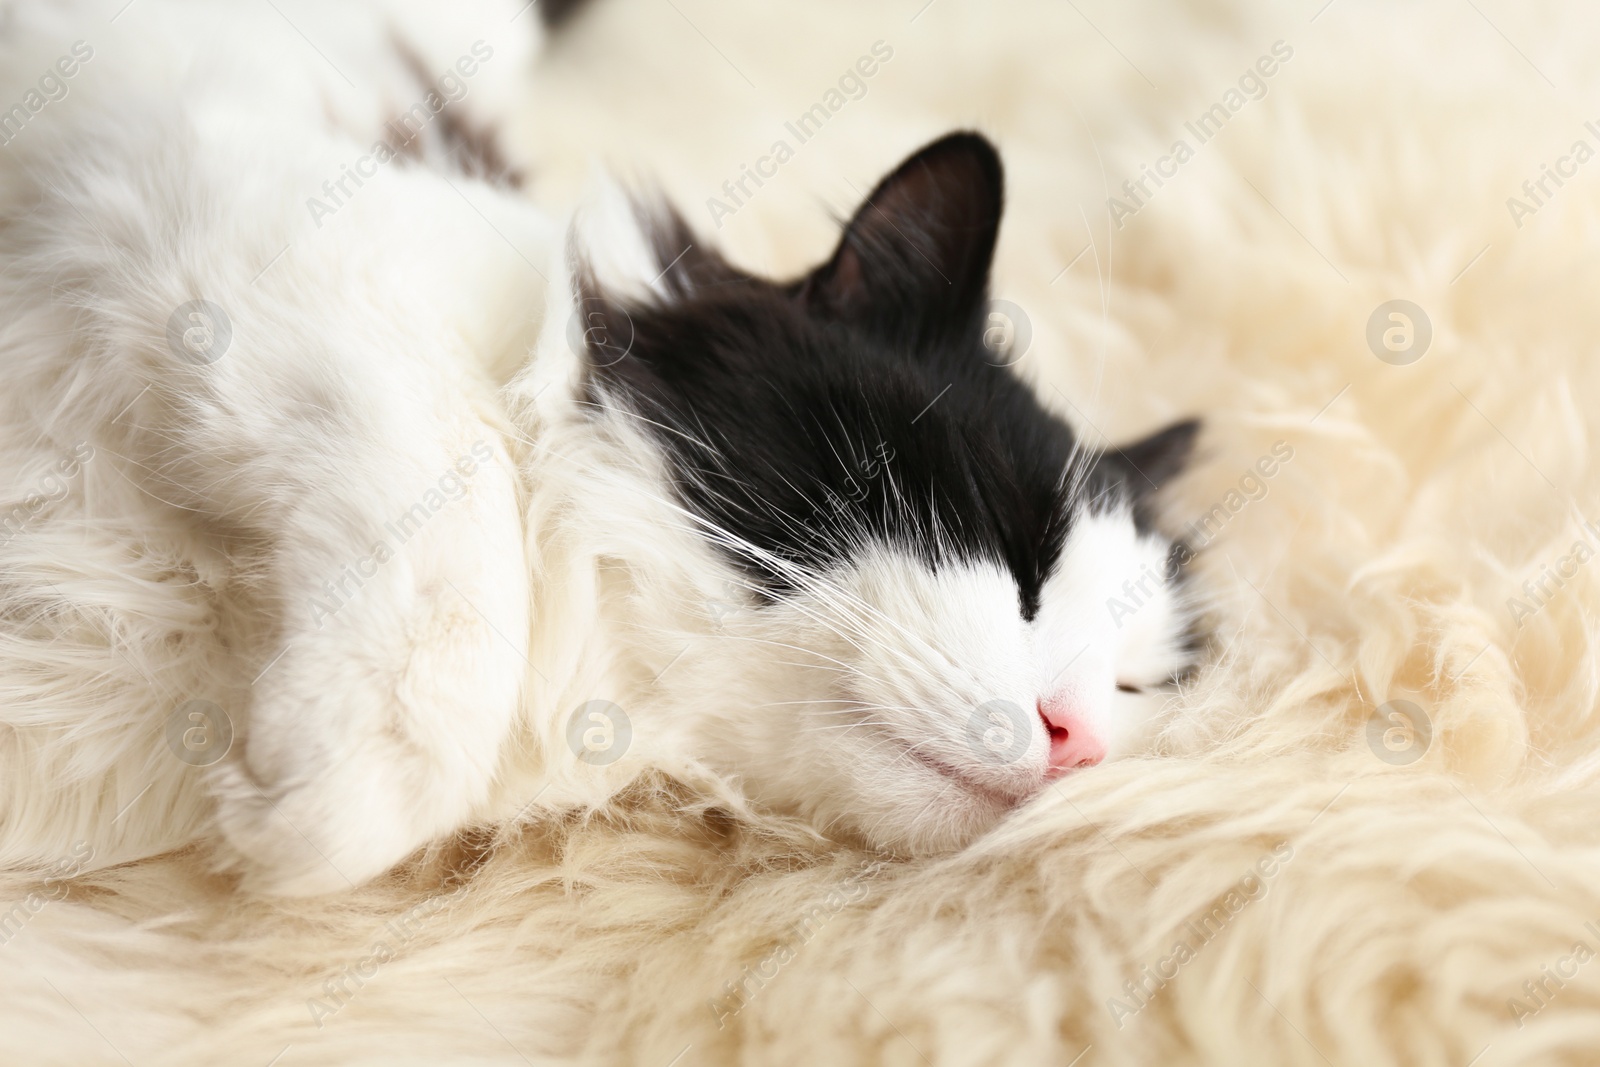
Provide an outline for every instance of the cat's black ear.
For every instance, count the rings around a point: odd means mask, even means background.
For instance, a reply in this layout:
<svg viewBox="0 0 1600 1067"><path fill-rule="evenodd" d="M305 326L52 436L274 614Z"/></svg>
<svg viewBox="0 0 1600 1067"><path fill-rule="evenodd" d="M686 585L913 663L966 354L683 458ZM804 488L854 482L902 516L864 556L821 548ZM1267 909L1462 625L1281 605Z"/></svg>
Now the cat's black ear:
<svg viewBox="0 0 1600 1067"><path fill-rule="evenodd" d="M818 314L864 328L886 341L911 346L948 339L954 334L981 329L989 272L1002 211L1003 173L1000 158L991 143L977 133L959 132L935 141L909 157L876 187L850 221L833 256L799 285L800 297Z"/></svg>
<svg viewBox="0 0 1600 1067"><path fill-rule="evenodd" d="M1201 427L1199 419L1189 419L1175 423L1131 444L1108 450L1103 461L1121 469L1128 489L1136 496L1144 496L1164 486L1183 471L1191 456Z"/></svg>

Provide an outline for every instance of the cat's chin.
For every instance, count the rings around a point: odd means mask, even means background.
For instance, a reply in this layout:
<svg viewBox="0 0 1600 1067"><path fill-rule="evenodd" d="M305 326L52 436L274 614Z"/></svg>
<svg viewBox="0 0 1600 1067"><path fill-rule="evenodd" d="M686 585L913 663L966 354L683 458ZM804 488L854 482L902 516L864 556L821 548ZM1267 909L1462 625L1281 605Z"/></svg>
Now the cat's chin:
<svg viewBox="0 0 1600 1067"><path fill-rule="evenodd" d="M940 798L936 789L930 791L929 804L920 812L913 808L887 808L846 826L835 826L836 835L867 849L904 856L930 856L953 852L965 847L998 824L1021 804L979 794Z"/></svg>
<svg viewBox="0 0 1600 1067"><path fill-rule="evenodd" d="M1001 788L959 768L934 764L930 759L922 758L901 765L893 775L878 774L870 781L856 781L841 792L835 803L812 807L811 817L833 837L859 847L906 856L928 856L959 850L979 838L1019 808L1032 801L1046 786L1046 782L1013 783Z"/></svg>
<svg viewBox="0 0 1600 1067"><path fill-rule="evenodd" d="M913 747L908 748L908 755L943 779L953 784L960 790L981 801L986 801L1008 811L1033 798L1044 786L1044 782L1031 779L1014 779L997 784L954 764L946 763Z"/></svg>

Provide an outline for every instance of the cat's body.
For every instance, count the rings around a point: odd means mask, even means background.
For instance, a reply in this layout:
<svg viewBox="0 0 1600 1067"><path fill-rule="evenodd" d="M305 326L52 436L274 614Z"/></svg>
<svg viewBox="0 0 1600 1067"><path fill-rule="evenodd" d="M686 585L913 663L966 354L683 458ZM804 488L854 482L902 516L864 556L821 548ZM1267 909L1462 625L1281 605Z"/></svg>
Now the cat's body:
<svg viewBox="0 0 1600 1067"><path fill-rule="evenodd" d="M791 284L756 280L707 251L669 212L650 218L603 190L572 228L533 209L505 180L503 149L480 133L508 121L533 32L512 5L482 4L430 24L410 10L328 18L316 35L337 62L278 27L249 70L184 3L144 0L168 31L152 54L99 45L67 95L0 151L0 354L11 386L0 422L0 461L12 488L0 558L1 652L34 684L0 694L0 864L49 864L87 839L103 863L179 846L216 827L255 888L303 894L354 885L459 826L596 804L648 767L876 846L915 852L958 846L1062 774L1129 747L1159 698L1141 693L1190 665L1190 626L1169 541L1151 527L1148 498L1180 465L1194 435L1189 423L1108 456L1083 447L980 342L1001 200L1000 161L982 138L962 134L930 145L874 191L830 262ZM47 69L88 7L14 27L7 70ZM395 120L430 91L419 69L466 88L395 144ZM221 727L195 700L217 705L235 735L224 756L188 755L186 729ZM1105 609L1131 582L1143 607L1125 620Z"/></svg>

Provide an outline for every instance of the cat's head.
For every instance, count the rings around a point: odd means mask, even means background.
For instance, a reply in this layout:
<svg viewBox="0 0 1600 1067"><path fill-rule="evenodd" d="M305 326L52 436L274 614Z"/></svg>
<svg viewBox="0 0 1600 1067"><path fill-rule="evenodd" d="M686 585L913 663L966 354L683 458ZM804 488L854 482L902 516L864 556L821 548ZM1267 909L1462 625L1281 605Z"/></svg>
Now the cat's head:
<svg viewBox="0 0 1600 1067"><path fill-rule="evenodd" d="M667 212L643 227L645 277L625 293L592 264L618 250L591 243L578 261L578 319L583 325L582 421L592 439L593 482L585 520L605 544L627 629L665 665L643 699L659 701L690 754L740 782L751 798L872 846L920 852L960 845L1061 776L1082 772L1130 747L1163 698L1155 692L1193 664L1192 616L1181 584L1180 547L1153 527L1151 496L1184 465L1198 427L1187 421L1115 450L1087 447L985 343L988 277L1002 211L1003 173L997 151L979 135L958 132L915 153L870 193L828 261L799 280L776 284L733 268Z"/></svg>

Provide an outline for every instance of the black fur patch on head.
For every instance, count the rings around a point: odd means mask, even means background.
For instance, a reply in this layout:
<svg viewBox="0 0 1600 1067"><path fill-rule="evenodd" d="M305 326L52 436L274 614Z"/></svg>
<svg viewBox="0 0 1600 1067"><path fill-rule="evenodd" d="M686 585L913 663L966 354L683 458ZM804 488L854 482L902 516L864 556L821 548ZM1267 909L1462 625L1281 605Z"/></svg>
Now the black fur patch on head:
<svg viewBox="0 0 1600 1067"><path fill-rule="evenodd" d="M777 285L743 273L695 243L683 221L671 213L655 223L653 240L670 300L622 308L579 273L583 305L634 339L626 355L591 350L585 392L590 403L635 417L666 455L681 502L706 523L711 537L771 597L803 585L801 575L846 563L862 549L885 544L911 553L935 569L948 560L993 561L1015 576L1023 615L1030 619L1078 512L1119 500L1136 506L1183 465L1196 424L1179 424L1136 445L1103 454L1080 449L1068 425L1045 410L1029 388L983 346L989 272L1002 210L1001 160L988 140L958 132L919 150L881 183L856 213L829 262L795 283Z"/></svg>

